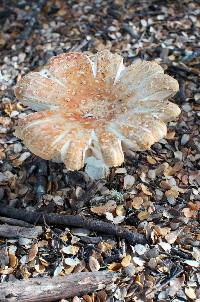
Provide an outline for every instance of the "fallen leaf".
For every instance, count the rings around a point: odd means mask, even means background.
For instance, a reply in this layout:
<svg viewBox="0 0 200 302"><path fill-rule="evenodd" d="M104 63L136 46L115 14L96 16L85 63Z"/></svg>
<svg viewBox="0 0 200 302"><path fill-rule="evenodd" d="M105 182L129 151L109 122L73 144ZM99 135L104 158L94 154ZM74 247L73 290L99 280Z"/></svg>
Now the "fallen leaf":
<svg viewBox="0 0 200 302"><path fill-rule="evenodd" d="M40 273L44 273L46 268L45 267L45 266L40 263L38 265L37 263L34 267L36 271L36 272Z"/></svg>
<svg viewBox="0 0 200 302"><path fill-rule="evenodd" d="M116 209L116 215L119 216L125 216L125 209L123 205L118 205Z"/></svg>
<svg viewBox="0 0 200 302"><path fill-rule="evenodd" d="M99 270L100 269L100 265L98 261L95 257L91 256L89 258L89 266L91 271L94 272Z"/></svg>
<svg viewBox="0 0 200 302"><path fill-rule="evenodd" d="M115 201L113 200L111 200L106 203L106 204L93 207L91 207L91 211L96 214L98 215L102 215L106 213L107 212L112 212L116 209L117 205Z"/></svg>
<svg viewBox="0 0 200 302"><path fill-rule="evenodd" d="M113 244L109 242L103 241L99 243L98 246L98 248L102 251L100 252L105 252L109 251L113 248Z"/></svg>
<svg viewBox="0 0 200 302"><path fill-rule="evenodd" d="M168 243L162 241L162 242L157 243L160 245L158 246L161 246L164 251L169 252L170 252L171 248L171 245Z"/></svg>
<svg viewBox="0 0 200 302"><path fill-rule="evenodd" d="M135 177L131 175L129 175L127 174L124 178L124 189L127 189L125 190L129 189L134 185L135 181Z"/></svg>
<svg viewBox="0 0 200 302"><path fill-rule="evenodd" d="M165 167L164 172L164 176L172 176L174 175L183 168L183 163L182 161L178 161L173 167L169 166L169 165Z"/></svg>
<svg viewBox="0 0 200 302"><path fill-rule="evenodd" d="M184 284L185 278L183 274L183 277L181 277L173 278L171 281L170 279L169 294L171 297L174 297L179 290Z"/></svg>
<svg viewBox="0 0 200 302"><path fill-rule="evenodd" d="M142 184L140 184L136 187L138 187L138 189L142 190L142 191L145 195L152 196L152 194L149 189L148 189L146 185Z"/></svg>
<svg viewBox="0 0 200 302"><path fill-rule="evenodd" d="M132 207L136 209L140 209L144 201L142 197L134 197L132 200Z"/></svg>
<svg viewBox="0 0 200 302"><path fill-rule="evenodd" d="M61 264L59 264L54 271L53 275L56 276L57 276L61 273L64 268Z"/></svg>
<svg viewBox="0 0 200 302"><path fill-rule="evenodd" d="M89 295L85 294L84 296L83 294L83 299L87 302L93 302L93 300Z"/></svg>
<svg viewBox="0 0 200 302"><path fill-rule="evenodd" d="M172 197L176 199L179 195L179 193L175 188L171 188L171 189L165 192L165 196L168 197Z"/></svg>
<svg viewBox="0 0 200 302"><path fill-rule="evenodd" d="M122 259L121 264L124 268L125 267L129 266L131 260L131 256L129 255L126 256Z"/></svg>
<svg viewBox="0 0 200 302"><path fill-rule="evenodd" d="M122 267L121 263L118 263L114 262L108 265L108 271L112 272L116 272L120 270Z"/></svg>
<svg viewBox="0 0 200 302"><path fill-rule="evenodd" d="M16 268L18 264L18 261L17 257L13 254L9 253L9 267Z"/></svg>
<svg viewBox="0 0 200 302"><path fill-rule="evenodd" d="M154 158L148 155L147 158L148 163L152 164L156 164L157 162Z"/></svg>
<svg viewBox="0 0 200 302"><path fill-rule="evenodd" d="M166 137L166 139L170 140L174 139L175 135L175 131L173 129L172 131L168 131Z"/></svg>
<svg viewBox="0 0 200 302"><path fill-rule="evenodd" d="M138 255L143 255L147 250L146 246L141 244L136 244L134 247L135 250Z"/></svg>
<svg viewBox="0 0 200 302"><path fill-rule="evenodd" d="M31 274L26 267L22 267L21 270L20 269L22 275L24 279L28 279L31 275Z"/></svg>
<svg viewBox="0 0 200 302"><path fill-rule="evenodd" d="M71 266L75 266L80 263L80 260L77 258L65 258L64 262L66 263L64 264Z"/></svg>
<svg viewBox="0 0 200 302"><path fill-rule="evenodd" d="M154 229L157 234L157 235L166 236L169 232L170 234L171 228L167 227L160 228L162 227L155 225Z"/></svg>
<svg viewBox="0 0 200 302"><path fill-rule="evenodd" d="M79 249L79 247L74 245L71 245L67 246L63 246L61 251L66 254L70 254L75 255L78 253Z"/></svg>
<svg viewBox="0 0 200 302"><path fill-rule="evenodd" d="M141 267L143 267L145 262L145 261L138 257L133 257L133 260L135 264Z"/></svg>
<svg viewBox="0 0 200 302"><path fill-rule="evenodd" d="M141 282L141 276L139 275L137 275L135 279L135 283L142 287L143 287L143 286Z"/></svg>
<svg viewBox="0 0 200 302"><path fill-rule="evenodd" d="M97 292L96 294L97 298L98 296L99 302L106 302L107 300L107 293L103 290L101 290Z"/></svg>
<svg viewBox="0 0 200 302"><path fill-rule="evenodd" d="M146 211L141 211L138 215L139 220L142 221L147 219L150 215L150 213Z"/></svg>
<svg viewBox="0 0 200 302"><path fill-rule="evenodd" d="M190 287L186 287L185 290L185 292L186 296L193 300L196 299L196 294L194 288Z"/></svg>
<svg viewBox="0 0 200 302"><path fill-rule="evenodd" d="M34 260L38 252L38 244L36 243L37 244L33 244L29 252L28 257L28 261L30 261Z"/></svg>
<svg viewBox="0 0 200 302"><path fill-rule="evenodd" d="M4 267L6 268L0 268L0 274L4 275L8 275L13 273L14 269L11 267L7 268L9 267Z"/></svg>
<svg viewBox="0 0 200 302"><path fill-rule="evenodd" d="M174 231L172 232L171 232L165 236L166 241L170 244L173 244L177 239L179 232L180 231Z"/></svg>

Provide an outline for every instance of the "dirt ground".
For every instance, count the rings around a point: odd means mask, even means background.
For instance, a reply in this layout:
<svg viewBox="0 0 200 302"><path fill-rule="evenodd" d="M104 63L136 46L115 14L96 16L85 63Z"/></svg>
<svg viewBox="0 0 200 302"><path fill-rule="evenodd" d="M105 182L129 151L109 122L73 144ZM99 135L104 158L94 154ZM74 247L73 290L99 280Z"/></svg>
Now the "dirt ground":
<svg viewBox="0 0 200 302"><path fill-rule="evenodd" d="M1 282L38 277L65 275L79 272L102 271L119 272L117 283L102 291L62 301L85 302L158 301L200 301L200 274L199 270L200 252L200 226L199 221L200 199L200 143L199 139L200 111L200 59L200 2L187 0L167 1L148 1L120 0L112 1L90 0L70 1L58 0L18 1L4 0L0 3L0 174L0 207L7 205L31 211L65 214L80 214L87 218L92 218L112 223L145 236L146 243L131 244L124 239L101 232L95 232L86 228L62 227L45 224L35 238L22 237L18 238L0 237L0 278ZM180 91L172 100L181 107L181 114L178 120L168 123L168 136L152 146L151 150L144 152L136 152L126 160L123 166L111 169L109 178L93 183L84 171L68 172L63 165L45 161L32 154L13 133L19 119L32 111L15 100L13 89L16 83L24 74L45 64L49 58L62 52L77 51L89 51L94 52L106 48L123 55L127 64L139 58L147 60L155 60L161 64L167 73L179 81ZM5 225L5 220L0 216L1 223Z"/></svg>

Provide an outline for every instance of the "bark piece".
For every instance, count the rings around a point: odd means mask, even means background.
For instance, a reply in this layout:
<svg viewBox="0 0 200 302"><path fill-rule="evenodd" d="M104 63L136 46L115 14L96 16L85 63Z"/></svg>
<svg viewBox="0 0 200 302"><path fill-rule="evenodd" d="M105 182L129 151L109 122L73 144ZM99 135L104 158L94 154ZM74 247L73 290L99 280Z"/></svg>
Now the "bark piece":
<svg viewBox="0 0 200 302"><path fill-rule="evenodd" d="M0 225L0 237L7 238L18 238L22 237L29 238L36 238L40 235L41 235L43 231L41 226L37 226L30 228L18 226L3 224L4 225Z"/></svg>
<svg viewBox="0 0 200 302"><path fill-rule="evenodd" d="M56 301L64 298L68 298L81 295L103 289L108 285L112 284L116 279L117 275L112 273L106 272L90 272L88 273L81 273L71 274L66 276L62 276L39 278L34 278L26 280L20 280L12 282L5 282L0 285L0 294L1 296L0 301L5 302L13 302L17 301L24 302L45 302Z"/></svg>

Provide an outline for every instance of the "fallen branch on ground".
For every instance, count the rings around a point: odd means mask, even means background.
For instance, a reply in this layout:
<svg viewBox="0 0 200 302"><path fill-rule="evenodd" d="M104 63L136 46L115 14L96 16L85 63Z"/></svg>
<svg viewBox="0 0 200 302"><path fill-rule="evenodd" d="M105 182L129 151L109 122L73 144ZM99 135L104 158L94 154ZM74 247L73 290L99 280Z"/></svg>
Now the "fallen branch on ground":
<svg viewBox="0 0 200 302"><path fill-rule="evenodd" d="M5 217L0 217L0 222L7 223L5 224L19 226L30 228L34 227L33 226L33 225L21 220L11 218Z"/></svg>
<svg viewBox="0 0 200 302"><path fill-rule="evenodd" d="M81 227L89 229L89 230L103 233L115 236L122 238L126 240L131 244L142 243L146 243L145 237L139 233L130 231L122 227L100 220L93 219L79 215L68 215L48 214L41 212L35 212L28 211L21 209L17 209L13 207L7 206L2 206L0 209L0 215L13 218L22 220L33 224L37 223L42 224L45 222L49 225L72 226L77 227Z"/></svg>
<svg viewBox="0 0 200 302"><path fill-rule="evenodd" d="M3 224L4 225L0 225L0 237L7 238L19 238L23 237L30 238L36 238L40 235L41 235L43 231L41 226L37 226L30 228L18 226Z"/></svg>
<svg viewBox="0 0 200 302"><path fill-rule="evenodd" d="M68 298L81 295L92 292L102 289L111 284L116 280L118 274L106 272L90 272L86 273L76 273L61 277L62 276L39 278L39 277L26 280L21 280L10 282L5 282L0 284L1 302L13 302L17 301L24 302L45 302L56 301L64 298Z"/></svg>

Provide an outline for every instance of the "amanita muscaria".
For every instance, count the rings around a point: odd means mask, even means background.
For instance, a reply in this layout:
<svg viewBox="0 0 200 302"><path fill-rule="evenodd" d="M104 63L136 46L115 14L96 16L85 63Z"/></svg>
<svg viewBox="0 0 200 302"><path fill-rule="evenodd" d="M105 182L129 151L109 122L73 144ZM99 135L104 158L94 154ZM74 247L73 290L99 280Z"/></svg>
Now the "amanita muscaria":
<svg viewBox="0 0 200 302"><path fill-rule="evenodd" d="M31 72L24 76L17 84L15 91L16 97L24 104L37 111L28 115L20 121L15 133L33 153L47 160L53 160L64 163L68 170L79 170L86 164L94 168L94 178L99 176L95 174L95 167L111 167L121 165L124 161L124 153L129 150L142 151L150 148L150 146L165 136L167 132L166 122L173 120L180 114L179 106L167 100L178 91L178 82L173 78L165 74L161 66L152 61L137 61L129 66L125 67L121 56L105 50L96 54L74 53L65 53L51 58L47 64L38 72Z"/></svg>

